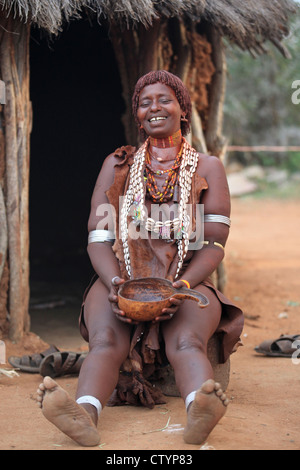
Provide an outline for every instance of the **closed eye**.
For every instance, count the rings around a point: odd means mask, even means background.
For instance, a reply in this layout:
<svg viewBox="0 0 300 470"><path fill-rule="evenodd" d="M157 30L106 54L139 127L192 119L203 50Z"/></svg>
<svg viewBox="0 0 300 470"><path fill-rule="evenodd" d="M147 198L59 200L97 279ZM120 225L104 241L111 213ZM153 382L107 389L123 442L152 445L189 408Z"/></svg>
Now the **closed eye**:
<svg viewBox="0 0 300 470"><path fill-rule="evenodd" d="M145 102L143 102L138 105L141 107L147 107L152 103L149 101Z"/></svg>

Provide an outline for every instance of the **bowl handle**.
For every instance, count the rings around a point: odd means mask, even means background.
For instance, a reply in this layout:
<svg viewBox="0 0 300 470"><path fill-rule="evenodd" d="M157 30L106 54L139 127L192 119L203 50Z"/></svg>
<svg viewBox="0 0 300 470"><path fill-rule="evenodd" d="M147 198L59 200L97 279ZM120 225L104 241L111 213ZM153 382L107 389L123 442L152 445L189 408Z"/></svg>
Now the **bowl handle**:
<svg viewBox="0 0 300 470"><path fill-rule="evenodd" d="M203 308L209 305L209 301L207 297L199 292L195 290L182 287L183 288L176 289L172 297L180 299L187 299L197 301L200 308Z"/></svg>

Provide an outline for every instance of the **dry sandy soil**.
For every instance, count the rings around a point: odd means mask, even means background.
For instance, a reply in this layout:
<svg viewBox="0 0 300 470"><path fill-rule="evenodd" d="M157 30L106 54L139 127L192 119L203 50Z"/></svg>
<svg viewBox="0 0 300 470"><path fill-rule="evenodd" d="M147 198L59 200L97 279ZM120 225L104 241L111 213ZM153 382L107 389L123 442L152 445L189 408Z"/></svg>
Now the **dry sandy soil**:
<svg viewBox="0 0 300 470"><path fill-rule="evenodd" d="M300 291L299 287L300 267L300 201L257 199L250 197L232 200L232 226L225 259L228 278L226 292L245 312L245 327L243 333L243 346L231 357L231 377L227 392L231 400L227 413L210 435L204 448L219 450L300 450L299 406L300 384L300 365L293 364L291 358L272 358L258 355L253 348L264 340L276 338L283 334L300 334ZM102 439L101 446L89 450L147 450L190 451L199 450L201 446L187 445L183 442L182 433L185 422L185 410L181 398L167 398L165 405L157 406L152 410L127 406L104 409L99 423ZM75 444L44 419L36 403L35 392L42 377L21 372L18 377L8 378L0 375L1 416L0 449L67 450L82 450ZM16 345L6 340L7 356L26 354L42 350L52 340L51 332L56 340L55 344L62 349L85 350L87 345L60 321L52 326L46 323L40 337L33 334L26 336L21 344ZM77 379L69 376L56 381L74 395Z"/></svg>

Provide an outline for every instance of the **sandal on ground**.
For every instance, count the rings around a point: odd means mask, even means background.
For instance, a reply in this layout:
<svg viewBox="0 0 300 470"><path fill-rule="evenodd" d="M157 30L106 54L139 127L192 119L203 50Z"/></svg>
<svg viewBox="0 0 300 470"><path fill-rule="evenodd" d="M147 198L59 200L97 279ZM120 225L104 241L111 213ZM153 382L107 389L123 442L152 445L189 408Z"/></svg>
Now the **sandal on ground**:
<svg viewBox="0 0 300 470"><path fill-rule="evenodd" d="M39 372L43 377L48 376L52 378L67 375L78 375L83 362L87 355L87 353L63 352L55 352L51 354L44 358L40 365Z"/></svg>
<svg viewBox="0 0 300 470"><path fill-rule="evenodd" d="M8 358L8 362L15 368L21 371L31 373L39 373L40 363L41 365L42 360L50 354L60 351L55 345L51 345L48 349L40 353L36 353L31 355L25 355L21 357L11 356Z"/></svg>
<svg viewBox="0 0 300 470"><path fill-rule="evenodd" d="M263 354L267 356L276 357L292 357L293 353L297 350L297 345L292 346L294 342L298 340L300 341L300 335L281 335L278 339L274 340L268 340L263 342L258 346L254 348L257 353Z"/></svg>

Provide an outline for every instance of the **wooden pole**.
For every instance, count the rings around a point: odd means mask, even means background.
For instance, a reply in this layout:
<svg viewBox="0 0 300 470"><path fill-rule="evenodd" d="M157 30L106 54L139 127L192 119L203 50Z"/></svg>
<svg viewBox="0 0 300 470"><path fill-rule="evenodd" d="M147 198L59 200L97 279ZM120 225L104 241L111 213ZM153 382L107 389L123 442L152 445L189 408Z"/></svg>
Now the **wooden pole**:
<svg viewBox="0 0 300 470"><path fill-rule="evenodd" d="M29 330L29 315L28 311L29 297L29 235L28 218L29 164L29 137L31 129L31 108L29 98L29 34L30 26L21 23L16 19L10 18L0 18L2 28L0 46L0 70L1 78L6 84L6 103L4 107L4 123L0 129L3 133L5 145L4 163L5 167L2 183L2 191L4 195L7 227L8 252L5 274L9 273L8 285L9 301L7 308L9 316L9 337L14 341L18 342L22 337L24 332ZM0 282L2 290L7 285ZM5 293L1 292L1 298L5 298Z"/></svg>
<svg viewBox="0 0 300 470"><path fill-rule="evenodd" d="M122 86L122 94L125 105L125 111L122 119L127 143L134 145L137 140L137 129L133 126L131 108L131 98L134 86L138 73L138 61L137 63L138 46L136 40L136 32L132 30L126 30L121 36L120 31L116 25L112 24L110 28L110 37L114 50L115 57L117 62Z"/></svg>
<svg viewBox="0 0 300 470"><path fill-rule="evenodd" d="M5 84L5 82L1 80L0 81L0 105L3 104L7 103L6 102Z"/></svg>
<svg viewBox="0 0 300 470"><path fill-rule="evenodd" d="M205 139L202 126L201 118L196 108L195 104L193 104L192 107L192 144L195 149L199 152L206 154L208 153Z"/></svg>
<svg viewBox="0 0 300 470"><path fill-rule="evenodd" d="M16 121L14 88L11 81L7 81L7 104L5 108L5 114L6 160L6 171L7 193L6 204L8 228L9 265L10 273L9 303L10 325L10 338L15 341L19 341L22 337L24 324L23 321L21 287L21 253L20 230L19 207L19 192L18 173L17 150Z"/></svg>
<svg viewBox="0 0 300 470"><path fill-rule="evenodd" d="M299 152L300 150L300 146L269 146L261 145L259 146L228 146L227 149L229 151L252 152Z"/></svg>
<svg viewBox="0 0 300 470"><path fill-rule="evenodd" d="M177 54L176 67L174 73L181 79L183 83L187 84L186 83L188 77L191 64L191 48L187 38L185 25L180 21L176 21L174 28L175 28L176 48L176 56Z"/></svg>
<svg viewBox="0 0 300 470"><path fill-rule="evenodd" d="M215 67L215 71L210 88L210 104L205 136L207 146L209 153L217 156L221 158L223 156L226 145L226 139L222 136L223 116L223 109L225 96L226 82L226 60L221 35L211 26L209 37L209 40L212 45L212 59Z"/></svg>
<svg viewBox="0 0 300 470"><path fill-rule="evenodd" d="M21 267L22 271L21 284L22 299L24 322L24 331L29 331L30 327L30 320L28 308L30 291L29 286L29 195L30 135L32 124L32 110L29 95L29 51L30 27L27 27L20 23L17 24L19 35L13 36L15 53L12 58L12 72L16 94L17 124L18 148L18 162L20 209L20 234L21 256Z"/></svg>

